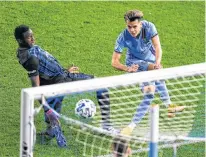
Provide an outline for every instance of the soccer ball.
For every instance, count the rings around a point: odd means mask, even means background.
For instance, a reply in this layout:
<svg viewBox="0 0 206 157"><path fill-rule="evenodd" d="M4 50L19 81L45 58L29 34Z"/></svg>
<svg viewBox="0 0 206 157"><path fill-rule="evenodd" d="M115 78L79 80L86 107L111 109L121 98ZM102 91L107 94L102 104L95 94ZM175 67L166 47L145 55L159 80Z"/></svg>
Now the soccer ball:
<svg viewBox="0 0 206 157"><path fill-rule="evenodd" d="M75 112L75 114L79 116L79 117L86 118L90 118L94 117L94 116L96 112L96 108L95 104L92 100L88 99L82 99L76 103Z"/></svg>

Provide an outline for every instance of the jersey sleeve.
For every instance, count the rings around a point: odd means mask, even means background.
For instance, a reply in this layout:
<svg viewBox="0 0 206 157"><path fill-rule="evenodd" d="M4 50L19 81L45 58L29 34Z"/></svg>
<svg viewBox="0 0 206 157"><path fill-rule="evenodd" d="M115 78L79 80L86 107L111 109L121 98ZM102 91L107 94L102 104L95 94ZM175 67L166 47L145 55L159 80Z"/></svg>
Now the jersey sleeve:
<svg viewBox="0 0 206 157"><path fill-rule="evenodd" d="M125 48L125 42L124 37L122 32L118 37L116 41L114 51L120 53L124 52L123 51L124 46Z"/></svg>
<svg viewBox="0 0 206 157"><path fill-rule="evenodd" d="M39 75L38 69L39 65L39 61L38 58L33 55L23 64L23 67L27 70L29 78L30 77Z"/></svg>

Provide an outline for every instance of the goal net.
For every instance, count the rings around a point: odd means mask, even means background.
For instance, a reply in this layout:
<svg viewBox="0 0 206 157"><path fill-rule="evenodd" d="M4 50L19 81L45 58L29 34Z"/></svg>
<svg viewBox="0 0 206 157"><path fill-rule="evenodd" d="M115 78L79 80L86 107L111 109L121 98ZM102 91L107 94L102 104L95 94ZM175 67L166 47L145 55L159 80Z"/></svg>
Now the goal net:
<svg viewBox="0 0 206 157"><path fill-rule="evenodd" d="M117 135L109 132L101 128L104 116L101 115L101 110L96 97L96 90L106 89L109 96L110 108L110 121L114 129L121 130L127 126L131 121L135 113L138 106L143 101L143 94L140 88L140 84L144 82L159 81L165 81L172 103L181 106L185 106L184 111L175 113L172 117L168 116L168 109L161 100L159 94L156 93L152 104L158 104L159 108L158 113L155 117L151 118L153 111L147 113L138 124L128 138L130 146L132 150L132 156L153 156L149 144L155 139L158 144L158 156L174 156L178 154L185 157L189 151L201 156L205 155L205 81L206 63L196 64L138 73L133 73L115 76L99 78L88 80L65 83L39 87L22 89L21 96L21 123L20 146L20 157L47 156L67 156L75 157L86 156L107 157L112 156L112 144ZM60 119L62 129L67 141L67 147L63 148L59 148L56 143L55 139L48 139L44 136L40 136L38 133L45 129L43 105L47 105L42 100L64 96L61 114L57 113ZM82 99L89 99L95 102L97 110L95 116L90 119L85 119L75 115L75 104ZM42 104L40 106L38 100L41 100Z"/></svg>

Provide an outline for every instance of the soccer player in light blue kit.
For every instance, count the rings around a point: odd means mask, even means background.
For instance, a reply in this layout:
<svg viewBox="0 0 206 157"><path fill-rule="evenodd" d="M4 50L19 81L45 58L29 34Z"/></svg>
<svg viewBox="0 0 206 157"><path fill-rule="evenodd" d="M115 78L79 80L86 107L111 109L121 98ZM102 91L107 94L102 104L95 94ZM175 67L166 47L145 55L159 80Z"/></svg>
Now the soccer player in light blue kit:
<svg viewBox="0 0 206 157"><path fill-rule="evenodd" d="M125 21L127 26L127 28L120 33L116 41L114 52L112 58L112 66L117 69L120 70L131 73L134 72L138 72L150 70L158 69L162 68L161 62L162 56L162 51L158 33L154 24L143 19L143 13L138 10L132 10L127 12L124 16ZM147 112L150 105L154 97L154 93L157 92L160 94L160 98L168 109L168 116L173 117L175 116L174 112L179 112L184 110L185 106L176 106L172 105L168 91L164 81L157 81L155 82L145 82L140 85L141 89L144 94L143 100L138 107L134 116L131 122L126 130L122 130L122 134L130 134L136 125L140 122L143 117ZM126 65L122 64L120 61L121 56L124 48L127 48L126 61Z"/></svg>

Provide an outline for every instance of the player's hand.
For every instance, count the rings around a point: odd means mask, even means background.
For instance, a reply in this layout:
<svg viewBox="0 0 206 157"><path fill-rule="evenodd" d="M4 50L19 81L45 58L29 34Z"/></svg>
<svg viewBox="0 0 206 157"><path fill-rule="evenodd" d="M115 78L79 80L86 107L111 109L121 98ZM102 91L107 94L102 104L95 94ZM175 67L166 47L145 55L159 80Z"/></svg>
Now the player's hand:
<svg viewBox="0 0 206 157"><path fill-rule="evenodd" d="M137 72L137 71L139 67L139 65L137 64L133 64L133 65L127 68L127 72L133 73L131 72Z"/></svg>
<svg viewBox="0 0 206 157"><path fill-rule="evenodd" d="M155 63L154 68L155 69L162 69L164 67L159 63Z"/></svg>
<svg viewBox="0 0 206 157"><path fill-rule="evenodd" d="M79 73L79 67L72 65L72 66L68 68L68 72L73 73Z"/></svg>

